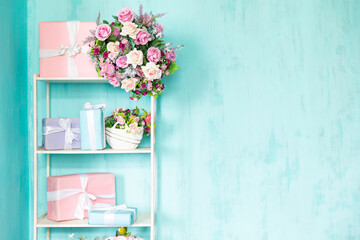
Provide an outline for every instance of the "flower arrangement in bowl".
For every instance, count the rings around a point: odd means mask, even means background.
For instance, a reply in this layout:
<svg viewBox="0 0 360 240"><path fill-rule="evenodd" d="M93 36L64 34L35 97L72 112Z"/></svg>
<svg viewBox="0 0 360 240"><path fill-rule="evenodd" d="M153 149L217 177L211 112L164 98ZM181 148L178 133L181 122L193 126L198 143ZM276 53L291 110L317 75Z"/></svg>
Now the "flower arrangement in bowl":
<svg viewBox="0 0 360 240"><path fill-rule="evenodd" d="M148 136L150 134L151 126L151 113L144 110L142 114L140 111L137 107L132 110L125 108L118 108L113 111L112 115L105 119L105 133L106 139L109 145L114 149L135 149L140 143L144 135Z"/></svg>
<svg viewBox="0 0 360 240"><path fill-rule="evenodd" d="M99 76L108 79L110 84L116 87L120 87L126 91L132 93L131 100L137 100L146 95L157 96L163 93L165 86L162 81L163 77L171 75L179 68L176 63L177 54L175 50L182 49L182 44L173 48L171 43L166 43L162 40L164 27L156 21L165 14L163 14L143 13L141 4L138 16L129 8L124 8L119 11L117 16L113 16L114 21L110 23L104 19L101 24L98 17L96 30L91 32L92 36L88 37L86 41L89 45L90 49L88 53L92 62L95 64Z"/></svg>

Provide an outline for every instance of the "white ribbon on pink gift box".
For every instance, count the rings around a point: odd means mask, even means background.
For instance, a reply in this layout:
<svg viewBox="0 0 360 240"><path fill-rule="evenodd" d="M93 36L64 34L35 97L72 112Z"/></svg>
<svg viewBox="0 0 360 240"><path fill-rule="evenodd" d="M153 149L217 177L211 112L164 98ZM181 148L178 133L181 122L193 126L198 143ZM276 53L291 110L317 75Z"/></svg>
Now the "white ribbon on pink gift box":
<svg viewBox="0 0 360 240"><path fill-rule="evenodd" d="M77 69L75 64L74 57L79 53L86 53L89 49L89 47L85 46L81 46L76 43L76 40L79 29L80 22L78 21L68 21L67 24L68 33L71 46L69 46L61 45L59 49L40 49L39 51L39 55L40 59L48 58L58 56L65 55L63 54L67 55L68 59L68 77L77 77L78 75Z"/></svg>
<svg viewBox="0 0 360 240"><path fill-rule="evenodd" d="M74 215L74 219L75 218L82 220L84 219L84 211L92 209L93 207L91 200L95 200L97 198L107 199L111 199L115 198L115 194L103 195L96 195L86 192L86 188L88 180L88 178L87 174L78 174L80 178L81 185L81 189L64 189L55 191L47 192L47 201L57 201L70 197L79 193L81 193L77 205Z"/></svg>
<svg viewBox="0 0 360 240"><path fill-rule="evenodd" d="M127 208L126 204L118 205L117 206L110 204L96 203L92 208L91 210L100 210L105 211L104 214L104 224L107 225L114 225L115 221L115 213L118 211L132 211L134 214L134 221L138 220L137 219L136 209Z"/></svg>

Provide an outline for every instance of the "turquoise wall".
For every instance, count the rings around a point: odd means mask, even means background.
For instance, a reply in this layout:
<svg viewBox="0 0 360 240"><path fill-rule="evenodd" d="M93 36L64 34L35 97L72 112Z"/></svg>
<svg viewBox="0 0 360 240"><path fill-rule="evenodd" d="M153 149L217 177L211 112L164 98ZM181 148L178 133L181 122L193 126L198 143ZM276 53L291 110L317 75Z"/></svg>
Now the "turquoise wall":
<svg viewBox="0 0 360 240"><path fill-rule="evenodd" d="M28 134L27 99L27 24L26 19L27 13L25 0L14 0L12 1L2 1L0 11L0 21L1 25L0 38L1 47L0 70L0 179L0 233L1 239L19 239L26 238L29 231L28 223L28 172L27 155L28 143L27 138Z"/></svg>
<svg viewBox="0 0 360 240"><path fill-rule="evenodd" d="M200 0L166 1L162 0L134 1L82 1L28 0L28 93L29 113L32 117L32 74L38 72L38 21L67 20L94 21L100 9L103 17L109 19L121 8L127 6L137 9L139 3L143 3L146 11L169 13L160 20L164 25L166 40L185 45L178 58L179 71L165 81L167 86L165 94L157 99L157 126L157 239L248 239L297 240L360 239L360 69L360 1L320 1ZM139 207L140 211L149 211L149 161L147 155L100 156L53 156L52 161L52 174L105 171L116 172L118 202ZM51 114L55 117L76 116L84 101L108 104L107 114L116 106L134 106L123 92L108 85L63 85L52 86ZM65 239L68 233L84 234L91 238L113 233L115 229L69 229L52 231L52 239ZM41 175L40 210L45 212L45 158L39 160ZM149 234L146 229L130 229L146 238ZM32 172L32 151L29 151L29 165ZM148 97L141 104L150 104ZM39 104L44 110L44 100ZM39 88L44 93L44 84ZM46 116L43 110L39 116Z"/></svg>

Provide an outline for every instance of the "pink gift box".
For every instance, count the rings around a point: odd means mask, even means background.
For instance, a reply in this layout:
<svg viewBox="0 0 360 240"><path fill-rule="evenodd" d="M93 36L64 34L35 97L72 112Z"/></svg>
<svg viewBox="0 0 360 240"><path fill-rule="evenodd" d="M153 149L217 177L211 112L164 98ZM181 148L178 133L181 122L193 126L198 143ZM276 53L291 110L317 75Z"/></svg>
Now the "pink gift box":
<svg viewBox="0 0 360 240"><path fill-rule="evenodd" d="M87 43L85 46L83 42L90 34L90 30L95 30L97 26L95 22L86 22L72 21L68 22L62 21L57 22L39 22L39 45L40 53L39 51L40 63L40 77L98 77L94 64L90 61L89 56L86 52L89 48Z"/></svg>
<svg viewBox="0 0 360 240"><path fill-rule="evenodd" d="M47 203L48 219L55 221L62 221L87 218L88 211L95 203L115 204L115 176L111 173L88 173L86 174L78 174L58 176L51 176L47 178Z"/></svg>

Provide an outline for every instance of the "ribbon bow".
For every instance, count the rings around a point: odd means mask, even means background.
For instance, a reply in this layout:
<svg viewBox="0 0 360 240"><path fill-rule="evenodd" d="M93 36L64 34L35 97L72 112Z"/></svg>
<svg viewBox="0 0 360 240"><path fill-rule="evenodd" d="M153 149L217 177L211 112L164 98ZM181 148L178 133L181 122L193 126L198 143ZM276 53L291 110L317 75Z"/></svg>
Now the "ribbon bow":
<svg viewBox="0 0 360 240"><path fill-rule="evenodd" d="M75 57L75 55L81 52L81 46L77 44L76 44L72 46L67 46L61 45L61 46L59 50L59 55L64 55L64 54L68 56L69 57L73 57L71 58Z"/></svg>
<svg viewBox="0 0 360 240"><path fill-rule="evenodd" d="M76 210L75 211L74 217L80 219L84 219L84 211L86 210L90 210L93 206L93 205L91 201L96 199L95 195L86 192L86 188L88 180L88 178L86 174L78 174L80 175L81 187L82 185L81 193L82 193L79 198Z"/></svg>
<svg viewBox="0 0 360 240"><path fill-rule="evenodd" d="M72 142L75 140L79 141L78 137L74 134L76 133L80 133L80 129L78 128L71 128L71 126L72 120L69 118L61 118L60 117L59 122L60 127L50 126L48 126L44 127L44 131L43 135L47 135L59 132L61 132L65 131L65 138L64 149L72 149Z"/></svg>
<svg viewBox="0 0 360 240"><path fill-rule="evenodd" d="M92 104L88 102L84 104L84 109L102 109L104 111L106 107L106 104L97 104L99 105Z"/></svg>

